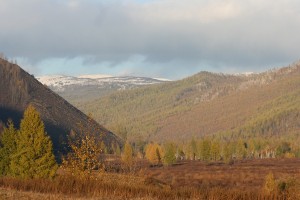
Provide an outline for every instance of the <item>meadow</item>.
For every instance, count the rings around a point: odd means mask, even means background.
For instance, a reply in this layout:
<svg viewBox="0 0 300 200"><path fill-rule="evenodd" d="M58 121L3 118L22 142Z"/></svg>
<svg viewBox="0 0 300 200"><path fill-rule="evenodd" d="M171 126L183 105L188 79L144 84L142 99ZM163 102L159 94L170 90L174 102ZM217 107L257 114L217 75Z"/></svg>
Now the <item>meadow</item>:
<svg viewBox="0 0 300 200"><path fill-rule="evenodd" d="M148 176L164 182L164 183L173 187L206 187L210 188L215 187L233 188L243 190L260 190L263 186L265 181L265 177L270 173L274 174L275 179L279 179L286 180L291 178L300 179L300 159L254 159L252 160L238 160L231 164L227 164L220 162L207 163L196 161L185 161L169 167L156 167L148 168L145 173Z"/></svg>
<svg viewBox="0 0 300 200"><path fill-rule="evenodd" d="M94 171L92 175L81 178L68 175L62 170L59 170L59 174L53 179L20 179L4 177L0 179L0 198L3 199L108 199L229 199L300 199L300 187L299 183L300 173L300 159L255 159L253 160L243 160L228 164L220 162L215 162L207 163L199 161L189 161L179 162L171 166L151 166L144 162L140 162L139 170L129 171L120 173L99 171ZM274 175L273 180L268 179L269 174Z"/></svg>

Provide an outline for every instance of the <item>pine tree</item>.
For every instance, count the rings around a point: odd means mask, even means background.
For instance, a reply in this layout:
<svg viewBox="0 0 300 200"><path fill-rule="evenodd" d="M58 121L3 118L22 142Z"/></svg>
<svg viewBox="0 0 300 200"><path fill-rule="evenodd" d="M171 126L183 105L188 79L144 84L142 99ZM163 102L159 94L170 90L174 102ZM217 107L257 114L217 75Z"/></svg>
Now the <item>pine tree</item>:
<svg viewBox="0 0 300 200"><path fill-rule="evenodd" d="M204 161L209 161L211 157L211 142L207 139L203 139L200 146L200 151L201 159Z"/></svg>
<svg viewBox="0 0 300 200"><path fill-rule="evenodd" d="M175 163L176 161L176 156L175 158L176 150L175 144L171 143L167 143L166 145L165 143L165 149L164 160L164 164L166 165L170 165Z"/></svg>
<svg viewBox="0 0 300 200"><path fill-rule="evenodd" d="M112 150L115 155L120 156L121 155L121 151L120 146L116 143L115 142L112 146Z"/></svg>
<svg viewBox="0 0 300 200"><path fill-rule="evenodd" d="M218 141L213 141L211 145L211 154L212 160L217 161L220 157L220 151L221 153L220 144Z"/></svg>
<svg viewBox="0 0 300 200"><path fill-rule="evenodd" d="M222 156L225 163L230 163L232 161L233 151L233 146L232 148L233 144L231 143L224 143L223 146L223 156Z"/></svg>
<svg viewBox="0 0 300 200"><path fill-rule="evenodd" d="M194 136L191 141L190 147L191 145L190 149L191 147L191 155L192 153L191 158L194 160L196 160L196 156L198 153L197 148L197 144L195 138L194 140Z"/></svg>
<svg viewBox="0 0 300 200"><path fill-rule="evenodd" d="M1 136L0 145L1 143L0 154L0 175L6 175L10 174L10 168L11 156L15 153L16 149L16 137L17 131L14 126L13 122L10 120L9 120L7 128L5 127Z"/></svg>
<svg viewBox="0 0 300 200"><path fill-rule="evenodd" d="M20 126L20 130L17 135L16 144L16 153L12 155L10 167L12 175L23 178L45 178L52 177L56 174L57 166L53 152L52 143L50 138L45 131L44 124L41 119L39 114L33 106L28 106L24 113L24 116L21 122Z"/></svg>
<svg viewBox="0 0 300 200"><path fill-rule="evenodd" d="M108 150L104 142L105 141L101 141L100 145L101 153L107 154L108 152Z"/></svg>
<svg viewBox="0 0 300 200"><path fill-rule="evenodd" d="M161 164L162 159L161 150L160 152L159 148L155 148L155 153L157 160L157 164Z"/></svg>
<svg viewBox="0 0 300 200"><path fill-rule="evenodd" d="M246 143L241 140L239 140L236 145L236 157L239 159L243 159L245 158L247 154L247 150L245 144Z"/></svg>

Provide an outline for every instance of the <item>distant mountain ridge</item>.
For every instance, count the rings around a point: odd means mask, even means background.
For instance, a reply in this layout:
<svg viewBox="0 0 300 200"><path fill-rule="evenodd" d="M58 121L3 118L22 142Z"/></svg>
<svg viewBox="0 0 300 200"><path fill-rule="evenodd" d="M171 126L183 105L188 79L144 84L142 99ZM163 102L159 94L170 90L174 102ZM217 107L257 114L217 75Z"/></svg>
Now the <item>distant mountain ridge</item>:
<svg viewBox="0 0 300 200"><path fill-rule="evenodd" d="M63 151L65 147L67 137L72 129L76 132L85 131L92 129L99 131L99 139L103 139L108 146L112 142L121 144L121 140L111 132L93 120L92 119L88 125L89 118L84 114L65 100L46 87L38 81L31 75L26 72L17 65L9 62L3 59L0 59L0 120L6 122L9 118L13 119L14 123L18 125L25 109L30 104L34 106L40 113L43 121L44 121L46 129L53 142L56 155Z"/></svg>
<svg viewBox="0 0 300 200"><path fill-rule="evenodd" d="M81 75L77 77L73 76L57 75L52 75L48 76L40 76L36 77L38 81L39 81L43 84L46 85L55 91L63 91L69 86L89 86L93 85L101 87L107 87L107 85L111 85L113 84L118 85L119 88L122 89L126 88L128 86L130 87L142 85L148 85L155 84L163 82L168 81L167 79L151 78L144 77L122 76L116 77L108 75Z"/></svg>
<svg viewBox="0 0 300 200"><path fill-rule="evenodd" d="M96 75L82 75L77 77L73 76L58 75L46 76L41 76L37 77L38 81L47 86L52 90L60 95L69 101L74 102L95 99L112 92L122 90L131 89L147 85L157 84L169 81L167 79L151 78L144 77L124 76L118 76L116 77L108 75ZM85 99L82 98L83 95Z"/></svg>

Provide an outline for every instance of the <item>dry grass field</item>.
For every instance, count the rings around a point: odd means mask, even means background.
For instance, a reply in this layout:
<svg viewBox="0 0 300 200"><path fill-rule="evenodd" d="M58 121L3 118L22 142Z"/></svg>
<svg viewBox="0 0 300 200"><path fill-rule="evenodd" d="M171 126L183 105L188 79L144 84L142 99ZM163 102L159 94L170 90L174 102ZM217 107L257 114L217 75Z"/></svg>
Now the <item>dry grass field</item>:
<svg viewBox="0 0 300 200"><path fill-rule="evenodd" d="M192 187L199 187L203 186L212 187L226 187L240 189L252 189L256 190L262 188L266 177L270 172L274 174L275 179L287 179L291 178L300 179L300 159L256 159L254 160L245 160L237 161L233 164L215 163L205 163L197 161L192 161L184 162L168 167L155 167L149 168L144 172L148 176L154 178L174 187L181 187L185 186Z"/></svg>
<svg viewBox="0 0 300 200"><path fill-rule="evenodd" d="M34 192L26 191L19 191L11 189L5 188L0 188L0 200L8 200L12 199L21 200L26 200L35 199L44 200L57 199L55 200L63 199L68 200L75 199L79 200L79 199L72 197L63 195L53 194L46 194Z"/></svg>
<svg viewBox="0 0 300 200"><path fill-rule="evenodd" d="M86 179L81 179L60 175L52 180L43 179L37 180L21 180L9 178L0 178L0 200L5 199L111 199L185 199L226 199L224 200L239 199L249 200L252 199L291 199L295 200L300 199L300 186L298 181L300 177L300 159L263 159L261 160L249 160L237 161L233 164L215 163L205 163L197 161L186 161L167 167L149 167L148 165L136 174L132 173L128 174L104 173L95 172L92 178ZM265 185L266 177L270 173L274 174L276 183L287 183L282 190L268 193L263 189Z"/></svg>

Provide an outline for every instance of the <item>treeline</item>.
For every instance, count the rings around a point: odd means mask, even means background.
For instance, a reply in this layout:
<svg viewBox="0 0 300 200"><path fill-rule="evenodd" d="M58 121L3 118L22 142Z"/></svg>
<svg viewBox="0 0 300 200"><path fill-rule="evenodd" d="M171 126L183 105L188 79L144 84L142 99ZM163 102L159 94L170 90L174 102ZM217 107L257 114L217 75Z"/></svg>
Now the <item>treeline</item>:
<svg viewBox="0 0 300 200"><path fill-rule="evenodd" d="M245 124L230 131L218 132L209 137L205 137L184 142L174 139L173 143L159 144L160 148L157 149L169 149L169 146L175 146L176 155L176 159L181 159L211 161L216 161L216 160L228 162L231 160L240 159L268 158L289 157L300 157L300 149L299 145L300 141L300 128L299 124L300 116L300 103L299 88L296 92L290 93L275 99L260 107L258 113L247 121ZM147 155L146 145L145 143L143 148L138 145L135 149ZM122 136L126 135L126 129L116 129ZM163 153L160 153L160 157L163 159Z"/></svg>
<svg viewBox="0 0 300 200"><path fill-rule="evenodd" d="M122 150L119 145L115 143L110 146L106 146L99 136L100 130L94 130L87 131L83 128L77 133L71 132L69 138L69 153L62 158L61 167L72 174L78 176L89 176L95 170L101 170L103 171L112 170L120 172L136 170L138 161L146 158L151 165L171 165L179 161L186 160L197 160L207 162L214 162L218 161L227 163L231 163L235 160L250 159L277 158L283 157L288 158L300 157L299 135L295 134L289 140L284 137L278 138L274 137L270 138L256 137L251 138L233 137L227 134L214 135L210 137L197 138L193 138L189 141L176 142L156 143L152 142L148 143L142 141L132 143L126 142ZM45 131L44 125L39 114L33 106L29 106L24 113L23 119L21 120L20 129L16 129L12 121L9 121L7 125L2 127L2 132L0 135L0 174L6 176L29 178L46 177L54 177L58 167L53 154L52 143L49 137ZM121 132L125 140L127 134L127 130L122 128ZM92 122L91 117L88 123Z"/></svg>
<svg viewBox="0 0 300 200"><path fill-rule="evenodd" d="M239 139L230 141L207 137L200 139L192 139L191 141L179 143L172 142L162 143L164 144L153 143L145 144L142 153L136 148L136 155L147 159L152 165L170 165L182 160L197 160L207 162L222 161L220 162L230 163L235 160L250 159L279 158L293 158L297 157L300 158L300 154L299 139L294 141L293 143L280 139L271 139L267 140L260 138L245 140Z"/></svg>

